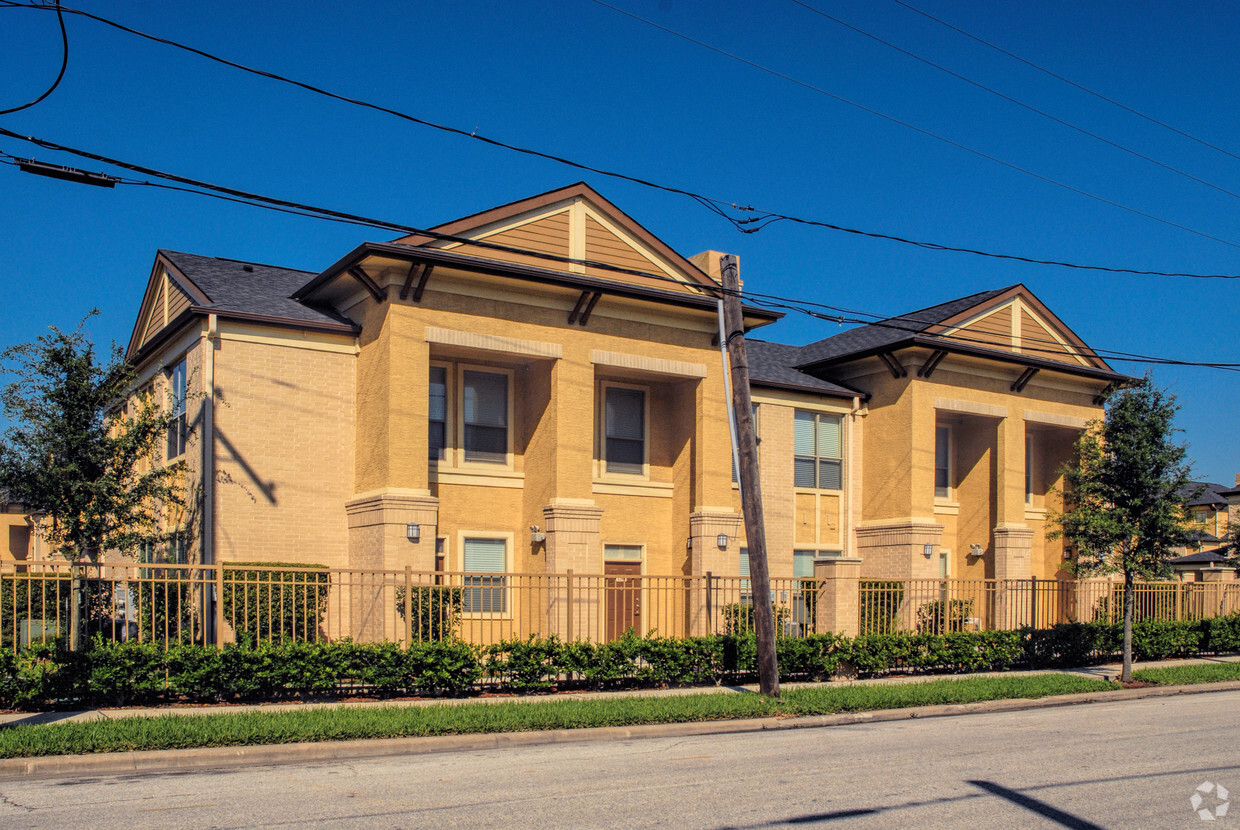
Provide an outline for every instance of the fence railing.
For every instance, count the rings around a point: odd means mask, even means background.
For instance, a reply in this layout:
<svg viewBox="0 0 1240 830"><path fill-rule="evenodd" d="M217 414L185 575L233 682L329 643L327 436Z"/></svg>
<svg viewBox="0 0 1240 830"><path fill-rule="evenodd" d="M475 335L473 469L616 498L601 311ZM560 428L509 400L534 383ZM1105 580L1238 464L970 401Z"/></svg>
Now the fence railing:
<svg viewBox="0 0 1240 830"><path fill-rule="evenodd" d="M66 638L73 628L85 636L156 643L165 648L181 643L213 644L335 640L418 642L453 636L481 645L534 636L556 636L564 640L610 641L625 635L686 636L751 632L755 599L750 579L732 576L673 576L610 574L522 574L307 568L279 566L48 562L0 565L0 648L11 649ZM1069 621L1118 621L1122 612L1122 585L1110 581L1002 580L860 580L856 631L867 634L913 631L930 633L1046 626ZM1214 583L1147 583L1136 586L1135 619L1195 619L1240 612L1240 582ZM813 578L772 578L770 596L779 636L798 637L826 629L826 591Z"/></svg>
<svg viewBox="0 0 1240 830"><path fill-rule="evenodd" d="M957 631L1018 629L1023 627L1044 628L1067 622L1120 622L1123 617L1123 584L1108 580L1055 580L1034 578L1021 580L860 580L859 631L863 634L892 633L899 631L941 633ZM1240 581L1191 583L1173 582L1137 583L1134 587L1134 621L1155 620L1197 620L1240 612Z"/></svg>

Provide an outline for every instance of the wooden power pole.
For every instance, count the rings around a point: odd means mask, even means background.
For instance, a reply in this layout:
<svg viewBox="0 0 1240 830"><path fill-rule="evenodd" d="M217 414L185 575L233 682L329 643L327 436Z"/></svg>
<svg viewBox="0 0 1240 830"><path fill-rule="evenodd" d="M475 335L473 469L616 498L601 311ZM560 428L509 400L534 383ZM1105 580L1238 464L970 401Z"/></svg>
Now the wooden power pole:
<svg viewBox="0 0 1240 830"><path fill-rule="evenodd" d="M760 692L769 697L779 697L779 684L774 624L757 458L757 449L744 336L744 326L740 291L738 258L732 255L723 255L720 260L723 291L722 299L726 346L731 369L732 405L735 414L736 436L739 452L738 475L746 533L754 609L755 630Z"/></svg>

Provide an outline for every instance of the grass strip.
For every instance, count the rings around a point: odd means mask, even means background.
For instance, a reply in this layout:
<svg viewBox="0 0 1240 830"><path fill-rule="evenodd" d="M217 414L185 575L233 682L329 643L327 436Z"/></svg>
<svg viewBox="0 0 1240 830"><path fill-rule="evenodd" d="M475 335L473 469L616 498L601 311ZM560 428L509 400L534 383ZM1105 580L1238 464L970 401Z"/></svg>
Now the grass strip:
<svg viewBox="0 0 1240 830"><path fill-rule="evenodd" d="M346 707L209 715L171 715L69 723L13 726L0 729L0 758L111 752L525 731L837 713L1012 698L1032 698L1118 688L1114 683L1064 675L975 678L884 685L826 686L785 691L781 700L770 700L759 695L714 692L683 696L630 697L408 707Z"/></svg>
<svg viewBox="0 0 1240 830"><path fill-rule="evenodd" d="M1240 679L1240 662L1222 662L1216 663L1190 664L1186 665L1138 670L1133 673L1134 680L1161 685L1182 685L1206 683Z"/></svg>

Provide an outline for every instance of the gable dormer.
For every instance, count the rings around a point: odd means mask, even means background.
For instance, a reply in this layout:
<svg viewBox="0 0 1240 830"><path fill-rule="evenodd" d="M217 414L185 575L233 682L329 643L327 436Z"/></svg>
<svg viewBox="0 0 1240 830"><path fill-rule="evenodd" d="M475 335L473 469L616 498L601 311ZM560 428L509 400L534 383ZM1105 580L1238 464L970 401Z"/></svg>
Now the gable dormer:
<svg viewBox="0 0 1240 830"><path fill-rule="evenodd" d="M168 327L178 323L182 315L188 314L193 306L209 303L209 298L191 281L178 271L172 263L160 252L157 256L128 346L126 354L131 357Z"/></svg>

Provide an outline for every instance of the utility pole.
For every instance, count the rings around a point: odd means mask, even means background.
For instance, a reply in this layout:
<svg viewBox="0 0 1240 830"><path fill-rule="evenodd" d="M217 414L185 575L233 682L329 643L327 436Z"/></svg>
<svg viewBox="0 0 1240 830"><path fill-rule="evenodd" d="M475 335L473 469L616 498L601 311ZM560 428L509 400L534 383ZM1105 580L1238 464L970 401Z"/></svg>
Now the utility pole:
<svg viewBox="0 0 1240 830"><path fill-rule="evenodd" d="M760 692L769 697L779 697L779 684L774 624L757 458L757 449L744 336L744 326L740 291L738 258L732 255L723 255L720 260L723 292L722 302L726 335L725 344L730 362L732 397L739 457L738 475L748 550L754 607L755 632Z"/></svg>

